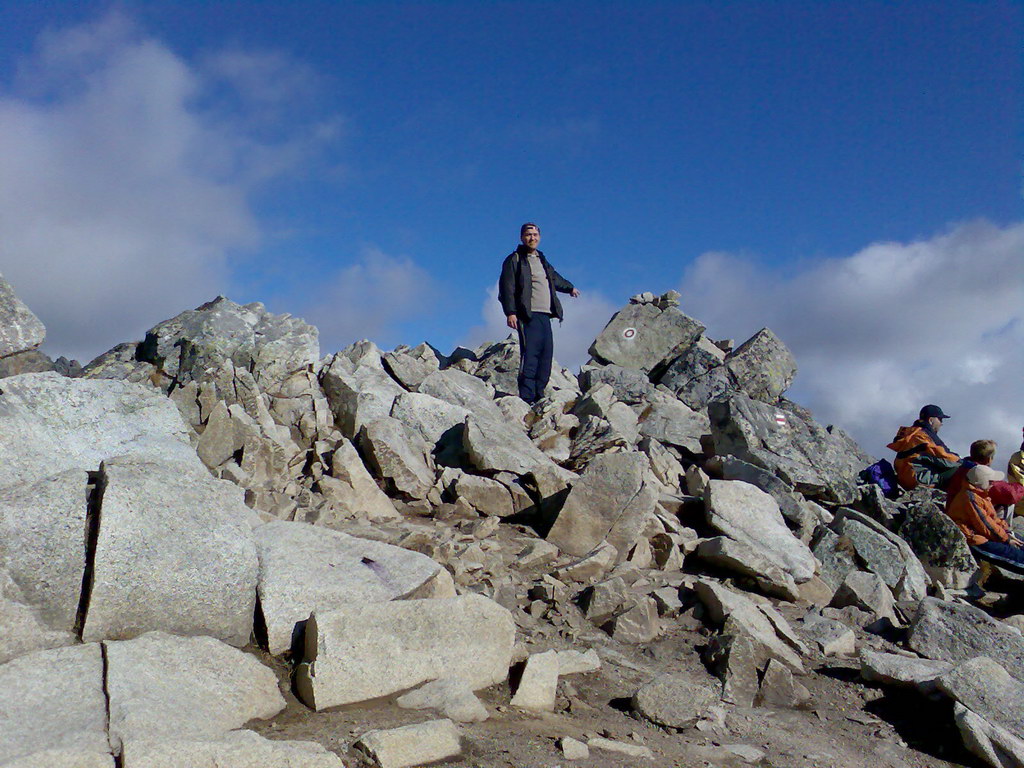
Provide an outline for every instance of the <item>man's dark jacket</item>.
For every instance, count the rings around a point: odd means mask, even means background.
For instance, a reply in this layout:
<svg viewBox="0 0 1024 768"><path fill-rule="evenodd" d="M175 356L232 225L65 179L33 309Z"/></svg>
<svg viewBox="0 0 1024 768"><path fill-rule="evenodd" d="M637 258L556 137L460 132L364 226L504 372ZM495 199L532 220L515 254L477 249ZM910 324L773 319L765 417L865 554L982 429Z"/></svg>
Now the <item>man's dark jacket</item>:
<svg viewBox="0 0 1024 768"><path fill-rule="evenodd" d="M506 317L513 314L528 319L532 316L531 298L532 292L532 275L526 247L521 245L504 260L499 281L498 297ZM551 314L559 320L563 320L563 309L555 292L571 293L575 287L552 268L542 252L538 250L537 254L547 274L549 288L551 293Z"/></svg>

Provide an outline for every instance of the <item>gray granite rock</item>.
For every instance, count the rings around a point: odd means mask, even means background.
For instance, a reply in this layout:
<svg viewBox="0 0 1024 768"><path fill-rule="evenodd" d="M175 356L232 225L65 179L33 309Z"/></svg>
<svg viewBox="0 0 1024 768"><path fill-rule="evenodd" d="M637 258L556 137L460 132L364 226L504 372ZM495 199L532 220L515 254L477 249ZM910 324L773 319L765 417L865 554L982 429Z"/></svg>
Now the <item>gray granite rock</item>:
<svg viewBox="0 0 1024 768"><path fill-rule="evenodd" d="M769 403L775 403L792 383L797 371L796 361L786 345L769 329L763 328L727 356L725 366L733 376L737 389L753 399Z"/></svg>
<svg viewBox="0 0 1024 768"><path fill-rule="evenodd" d="M842 608L848 606L853 606L869 612L878 618L888 618L896 622L895 603L891 592L879 575L865 571L850 571L838 588L831 603L831 607Z"/></svg>
<svg viewBox="0 0 1024 768"><path fill-rule="evenodd" d="M0 666L0 689L3 693L3 703L0 707L0 765L74 767L113 766L113 760L107 738L107 703L104 694L104 665L100 646L96 643L29 653Z"/></svg>
<svg viewBox="0 0 1024 768"><path fill-rule="evenodd" d="M400 517L392 502L372 478L353 444L344 438L337 446L331 455L330 475L319 481L321 493L333 503L357 518L372 521L382 521Z"/></svg>
<svg viewBox="0 0 1024 768"><path fill-rule="evenodd" d="M187 428L174 404L158 391L120 381L70 379L53 372L20 375L3 380L3 395L0 399L0 463L4 468L0 488L41 480L71 469L96 471L104 460L124 454L150 458L166 463L177 463L205 472L189 441Z"/></svg>
<svg viewBox="0 0 1024 768"><path fill-rule="evenodd" d="M46 479L0 490L0 615L3 619L0 635L0 664L28 651L73 644L77 639L74 633L85 564L85 548L88 474L84 471L71 470Z"/></svg>
<svg viewBox="0 0 1024 768"><path fill-rule="evenodd" d="M656 391L656 387L642 371L617 365L589 365L582 369L579 376L580 385L584 393L588 392L600 384L607 384L611 386L616 400L631 406L638 406L650 398Z"/></svg>
<svg viewBox="0 0 1024 768"><path fill-rule="evenodd" d="M470 412L465 408L427 394L418 392L404 392L395 399L390 415L418 433L433 450L437 449L443 437L461 432L462 426Z"/></svg>
<svg viewBox="0 0 1024 768"><path fill-rule="evenodd" d="M1024 680L1024 638L1019 631L991 617L979 608L959 602L945 602L929 596L923 600L913 621L907 642L911 649L928 658L949 662L963 662L979 656L987 656L1003 667L1009 674L1019 680Z"/></svg>
<svg viewBox="0 0 1024 768"><path fill-rule="evenodd" d="M700 337L704 329L701 324L672 307L661 309L655 305L631 303L615 314L590 347L589 353L595 358L604 362L640 370L647 374L660 363L674 358Z"/></svg>
<svg viewBox="0 0 1024 768"><path fill-rule="evenodd" d="M342 759L317 743L308 741L288 741L267 739L251 731L232 731L223 735L204 738L130 741L124 744L121 764L122 768L259 768L266 765L275 768L345 768Z"/></svg>
<svg viewBox="0 0 1024 768"><path fill-rule="evenodd" d="M671 400L663 400L655 403L645 409L641 416L639 428L640 434L654 439L664 445L670 445L699 456L703 453L700 437L710 434L710 424L705 412L692 410L682 402Z"/></svg>
<svg viewBox="0 0 1024 768"><path fill-rule="evenodd" d="M302 700L317 711L344 704L373 699L415 687L424 682L444 677L460 677L475 690L506 680L515 638L515 625L509 611L483 596L473 594L451 599L411 600L372 604L355 604L324 613L314 612L306 627L305 661L297 671L297 685Z"/></svg>
<svg viewBox="0 0 1024 768"><path fill-rule="evenodd" d="M212 301L158 324L148 331L137 352L138 359L153 364L165 374L181 382L199 379L207 369L229 359L235 367L250 370L263 392L278 393L293 374L314 368L319 360L319 342L317 329L290 315L273 315L258 303L239 305L223 297L218 297Z"/></svg>
<svg viewBox="0 0 1024 768"><path fill-rule="evenodd" d="M892 653L887 653L863 649L860 654L862 678L870 682L877 682L888 685L896 685L914 687L926 693L935 690L935 680L954 667L953 663Z"/></svg>
<svg viewBox="0 0 1024 768"><path fill-rule="evenodd" d="M22 352L34 349L42 343L45 337L45 329L42 323L16 295L11 285L0 274L0 359Z"/></svg>
<svg viewBox="0 0 1024 768"><path fill-rule="evenodd" d="M731 455L722 457L722 480L738 480L749 483L770 494L777 502L781 512L791 527L795 529L802 540L806 541L820 522L831 522L831 518L824 520L819 507L810 503L783 481L770 471L741 460Z"/></svg>
<svg viewBox="0 0 1024 768"><path fill-rule="evenodd" d="M815 575L816 562L808 547L791 533L785 522L773 497L748 483L713 479L709 483L704 499L708 524L727 536L759 550L765 558L790 575L796 583L803 583Z"/></svg>
<svg viewBox="0 0 1024 768"><path fill-rule="evenodd" d="M487 719L489 715L487 709L477 697L471 687L463 679L451 677L431 681L412 691L396 698L396 704L401 708L414 710L433 709L445 717L456 722L481 722Z"/></svg>
<svg viewBox="0 0 1024 768"><path fill-rule="evenodd" d="M841 537L830 529L823 529L819 533L812 547L812 553L819 562L819 576L828 587L834 592L843 582L849 573L857 569L854 546L847 538Z"/></svg>
<svg viewBox="0 0 1024 768"><path fill-rule="evenodd" d="M760 706L780 708L794 708L806 705L811 697L809 691L795 679L791 670L775 659L770 659L767 664L762 677L758 696L756 701Z"/></svg>
<svg viewBox="0 0 1024 768"><path fill-rule="evenodd" d="M275 655L288 651L300 634L303 624L313 611L325 612L353 603L372 603L404 598L414 594L436 575L441 567L427 556L402 548L299 522L273 521L256 528L253 533L259 558L259 603L267 632L268 650Z"/></svg>
<svg viewBox="0 0 1024 768"><path fill-rule="evenodd" d="M963 534L952 519L926 501L909 506L897 533L908 542L930 578L950 588L963 589L967 587L978 570L978 565Z"/></svg>
<svg viewBox="0 0 1024 768"><path fill-rule="evenodd" d="M701 541L695 553L698 558L715 566L750 578L760 591L791 601L798 599L799 591L792 576L766 557L761 549L752 547L748 544L725 537L715 537Z"/></svg>
<svg viewBox="0 0 1024 768"><path fill-rule="evenodd" d="M390 495L408 499L426 499L435 483L435 470L430 454L430 446L417 434L396 419L389 417L382 417L363 425L359 435L359 444L374 474L385 481Z"/></svg>
<svg viewBox="0 0 1024 768"><path fill-rule="evenodd" d="M868 570L878 574L893 591L898 600L916 601L926 597L929 579L919 559L906 541L863 513L844 508L838 511L832 526L843 538L850 542L858 558Z"/></svg>
<svg viewBox="0 0 1024 768"><path fill-rule="evenodd" d="M477 470L484 473L507 472L518 475L525 475L539 468L558 468L529 438L522 430L513 425L471 415L466 420L463 435L463 445L471 465Z"/></svg>
<svg viewBox="0 0 1024 768"><path fill-rule="evenodd" d="M186 635L209 635L240 647L250 641L257 579L257 557L249 522L251 511L244 505L242 490L230 482L213 479L204 469L185 471L178 465L123 456L103 462L102 501L91 593L82 634L83 640L124 639L155 629Z"/></svg>
<svg viewBox="0 0 1024 768"><path fill-rule="evenodd" d="M779 659L794 671L802 674L804 670L800 655L808 650L798 639L789 624L769 606L759 605L743 595L708 579L700 579L693 584L696 595L704 605L712 622L721 625L728 620L768 651L772 657Z"/></svg>
<svg viewBox="0 0 1024 768"><path fill-rule="evenodd" d="M856 636L852 629L841 622L823 616L819 613L814 611L807 614L800 623L799 627L805 637L816 645L821 653L827 656L833 655L852 656L856 650Z"/></svg>
<svg viewBox="0 0 1024 768"><path fill-rule="evenodd" d="M682 674L661 675L644 685L633 696L631 702L633 710L648 720L660 726L679 729L689 728L708 713L709 708L717 704L719 700L719 693L716 686L704 680L697 680Z"/></svg>
<svg viewBox="0 0 1024 768"><path fill-rule="evenodd" d="M395 401L405 390L388 375L383 369L367 365L355 367L350 359L339 354L320 372L320 382L329 404L337 426L347 438L354 439L366 425L380 418L389 416Z"/></svg>
<svg viewBox="0 0 1024 768"><path fill-rule="evenodd" d="M578 556L586 555L605 541L614 546L623 559L630 547L652 520L657 499L656 482L651 473L647 456L638 452L602 454L594 459L580 478L575 482L546 538L564 552Z"/></svg>
<svg viewBox="0 0 1024 768"><path fill-rule="evenodd" d="M182 637L161 632L151 632L131 640L106 642L106 688L109 699L109 726L111 743L116 749L123 743L138 741L158 741L219 736L256 718L269 718L286 707L274 673L251 656L209 637Z"/></svg>
<svg viewBox="0 0 1024 768"><path fill-rule="evenodd" d="M724 399L714 401L708 405L714 443L719 455L731 454L739 459L771 471L798 491L812 497L820 497L832 503L851 503L860 496L856 489L858 473L874 460L838 429L824 427L788 408L783 408L756 401L742 394L735 394Z"/></svg>
<svg viewBox="0 0 1024 768"><path fill-rule="evenodd" d="M998 663L987 657L977 657L960 664L939 676L935 682L938 690L958 702L989 723L1008 731L1018 738L1024 738L1024 710L1021 705L1024 700L1024 683L1010 676Z"/></svg>
<svg viewBox="0 0 1024 768"><path fill-rule="evenodd" d="M356 749L366 754L376 768L410 768L458 756L461 752L460 733L457 726L450 720L442 719L385 730L374 730L362 735L355 744Z"/></svg>
<svg viewBox="0 0 1024 768"><path fill-rule="evenodd" d="M1021 768L1024 764L1024 742L1017 736L1000 727L985 720L960 703L955 703L954 708L954 719L959 729L965 745L969 750L993 768Z"/></svg>
<svg viewBox="0 0 1024 768"><path fill-rule="evenodd" d="M555 700L560 669L560 663L557 650L551 650L531 655L527 661L515 693L510 702L512 706L536 712L550 712L554 710Z"/></svg>

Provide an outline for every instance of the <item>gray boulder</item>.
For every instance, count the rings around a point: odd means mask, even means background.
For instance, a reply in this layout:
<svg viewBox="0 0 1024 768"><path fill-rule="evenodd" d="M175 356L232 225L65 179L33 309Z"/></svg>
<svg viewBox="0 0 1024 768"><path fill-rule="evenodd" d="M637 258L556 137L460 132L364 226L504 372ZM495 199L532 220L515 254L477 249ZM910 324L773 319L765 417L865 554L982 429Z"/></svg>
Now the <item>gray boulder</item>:
<svg viewBox="0 0 1024 768"><path fill-rule="evenodd" d="M990 723L960 703L955 703L954 708L954 718L966 747L993 768L1021 768L1024 764L1024 740L997 725Z"/></svg>
<svg viewBox="0 0 1024 768"><path fill-rule="evenodd" d="M392 351L385 353L382 357L382 361L385 368L401 385L410 390L415 390L427 376L440 368L440 360L435 349L424 343L415 348L399 347Z"/></svg>
<svg viewBox="0 0 1024 768"><path fill-rule="evenodd" d="M382 521L396 518L400 516L391 500L379 487L368 472L354 445L344 438L331 455L330 475L320 478L318 483L321 493L335 505L352 517L374 521Z"/></svg>
<svg viewBox="0 0 1024 768"><path fill-rule="evenodd" d="M286 707L273 671L249 655L209 637L181 637L160 632L151 632L131 640L106 642L106 688L109 699L109 739L115 749L136 741L157 741L221 736L255 718L269 718Z"/></svg>
<svg viewBox="0 0 1024 768"><path fill-rule="evenodd" d="M467 409L424 393L416 392L406 392L398 396L395 400L390 413L391 417L397 419L420 435L433 450L437 449L442 439L448 435L460 436L462 425L470 413Z"/></svg>
<svg viewBox="0 0 1024 768"><path fill-rule="evenodd" d="M580 479L575 482L546 538L564 552L578 556L585 556L607 540L623 559L633 543L654 524L657 531L662 528L654 516L658 495L656 488L657 482L651 473L646 455L637 452L603 454L592 461Z"/></svg>
<svg viewBox="0 0 1024 768"><path fill-rule="evenodd" d="M963 534L951 518L926 501L910 506L907 510L898 532L908 543L921 562L927 575L933 580L953 589L963 589L967 587L978 570L978 565Z"/></svg>
<svg viewBox="0 0 1024 768"><path fill-rule="evenodd" d="M887 529L880 523L865 515L850 509L841 509L836 515L832 528L851 544L858 558L868 570L879 575L890 588L898 600L916 601L926 597L929 579L919 559L905 540Z"/></svg>
<svg viewBox="0 0 1024 768"><path fill-rule="evenodd" d="M1018 680L1024 680L1024 638L1019 631L991 617L979 608L962 603L946 602L930 597L922 600L906 642L911 649L928 658L949 662L962 662L981 656L987 656L1003 667L1009 674Z"/></svg>
<svg viewBox="0 0 1024 768"><path fill-rule="evenodd" d="M389 494L409 499L426 499L434 485L435 477L433 462L430 456L430 446L417 434L396 419L386 416L363 425L359 434L359 443L374 473L387 482Z"/></svg>
<svg viewBox="0 0 1024 768"><path fill-rule="evenodd" d="M630 406L639 406L653 396L657 389L643 372L618 365L587 365L580 371L579 380L582 391L586 393L601 384L607 384L612 387L615 400Z"/></svg>
<svg viewBox="0 0 1024 768"><path fill-rule="evenodd" d="M815 559L808 547L790 532L773 497L752 485L740 481L710 480L704 499L708 524L727 536L758 550L771 562L793 577L796 583L806 582L815 575L816 566Z"/></svg>
<svg viewBox="0 0 1024 768"><path fill-rule="evenodd" d="M305 636L305 660L297 672L297 689L304 702L317 711L340 705L369 700L412 688L426 681L447 677L459 677L475 691L507 679L515 635L515 624L509 611L481 595L470 594L455 598L354 604L326 613L314 612L307 625Z"/></svg>
<svg viewBox="0 0 1024 768"><path fill-rule="evenodd" d="M659 382L673 391L691 408L703 408L713 397L735 387L728 371L723 365L727 353L702 334L691 346L669 364L661 376Z"/></svg>
<svg viewBox="0 0 1024 768"><path fill-rule="evenodd" d="M457 726L451 720L441 719L384 730L372 730L362 735L354 745L356 749L365 754L376 768L410 768L458 756L461 752L460 733Z"/></svg>
<svg viewBox="0 0 1024 768"><path fill-rule="evenodd" d="M591 356L600 361L638 370L648 373L662 362L674 358L699 338L705 329L702 325L673 307L660 308L655 304L630 303L614 315L605 328L590 346L589 352Z"/></svg>
<svg viewBox="0 0 1024 768"><path fill-rule="evenodd" d="M837 608L852 606L866 611L878 618L887 618L896 622L895 603L891 592L881 577L876 574L864 571L851 571L839 586L830 605Z"/></svg>
<svg viewBox="0 0 1024 768"><path fill-rule="evenodd" d="M714 443L719 455L731 454L742 460L771 471L799 492L811 497L820 497L833 503L851 503L860 497L856 487L858 473L873 460L839 430L826 428L795 412L756 401L743 394L735 394L727 398L710 403L708 409Z"/></svg>
<svg viewBox="0 0 1024 768"><path fill-rule="evenodd" d="M348 358L338 354L321 371L320 382L338 427L347 438L354 439L364 426L380 418L389 416L396 398L406 391L381 368L366 365L356 368Z"/></svg>
<svg viewBox="0 0 1024 768"><path fill-rule="evenodd" d="M852 543L849 539L840 536L830 529L825 528L820 531L812 546L812 552L819 563L819 575L823 582L834 592L844 580L849 573L857 569L856 552Z"/></svg>
<svg viewBox="0 0 1024 768"><path fill-rule="evenodd" d="M466 420L463 432L463 445L471 466L484 473L507 472L522 476L539 469L550 468L569 477L571 473L562 470L532 442L524 432L515 426L499 421L470 415Z"/></svg>
<svg viewBox="0 0 1024 768"><path fill-rule="evenodd" d="M0 274L0 359L22 352L34 349L42 343L45 337L45 328L39 320L17 296L9 283Z"/></svg>
<svg viewBox="0 0 1024 768"><path fill-rule="evenodd" d="M866 681L898 686L914 687L926 693L935 690L935 680L954 667L953 663L899 654L881 652L864 649L860 653L861 667L861 675Z"/></svg>
<svg viewBox="0 0 1024 768"><path fill-rule="evenodd" d="M0 635L0 663L32 650L70 645L78 641L74 633L86 556L84 544L86 525L88 474L80 470L71 470L46 479L0 490L0 619L4 628Z"/></svg>
<svg viewBox="0 0 1024 768"><path fill-rule="evenodd" d="M775 403L792 383L797 371L796 361L786 345L769 329L763 328L728 355L725 365L736 383L736 388L751 398L768 403Z"/></svg>
<svg viewBox="0 0 1024 768"><path fill-rule="evenodd" d="M791 487L770 471L727 454L721 458L723 480L739 480L753 485L770 494L776 501L782 514L790 526L796 530L801 540L807 541L821 522L831 522L831 518L825 510L794 491Z"/></svg>
<svg viewBox="0 0 1024 768"><path fill-rule="evenodd" d="M701 541L695 553L698 558L720 568L748 577L761 592L791 601L799 599L799 590L791 575L765 556L762 550L726 537L715 537Z"/></svg>
<svg viewBox="0 0 1024 768"><path fill-rule="evenodd" d="M56 768L88 768L113 766L110 745L107 740L107 704L104 688L104 661L98 643L30 653L0 666L0 689L3 693L3 704L0 708L0 765L49 766Z"/></svg>
<svg viewBox="0 0 1024 768"><path fill-rule="evenodd" d="M710 433L710 425L706 413L693 410L681 402L674 400L662 400L651 405L642 413L639 428L640 434L652 438L665 445L674 446L692 454L699 456L703 454L703 448L701 444L701 437Z"/></svg>
<svg viewBox="0 0 1024 768"><path fill-rule="evenodd" d="M960 664L935 679L938 690L955 700L992 725L1005 729L1018 738L1024 737L1024 710L1020 704L1024 699L1024 683L1010 676L998 663L987 657L978 657Z"/></svg>
<svg viewBox="0 0 1024 768"><path fill-rule="evenodd" d="M691 727L708 714L708 710L719 703L718 686L711 684L707 681L699 681L682 674L672 674L658 677L642 686L634 695L631 703L634 711L657 725L670 728L683 729Z"/></svg>
<svg viewBox="0 0 1024 768"><path fill-rule="evenodd" d="M313 611L325 612L348 604L382 602L410 596L437 575L440 565L424 555L405 549L298 522L274 521L256 528L253 533L259 557L259 603L267 632L268 650L275 655L289 650L300 635L303 624Z"/></svg>
<svg viewBox="0 0 1024 768"><path fill-rule="evenodd" d="M223 735L197 738L129 742L125 744L120 765L124 768L257 768L262 765L277 768L345 768L341 759L316 742L271 740L250 731L231 731Z"/></svg>
<svg viewBox="0 0 1024 768"><path fill-rule="evenodd" d="M37 481L73 469L96 471L105 459L126 454L167 463L176 463L205 472L189 442L188 432L175 405L158 391L125 382L65 378L55 373L38 373L12 377L3 381L3 395L0 399L0 462L5 470L0 481L0 488Z"/></svg>
<svg viewBox="0 0 1024 768"><path fill-rule="evenodd" d="M443 678L426 683L420 687L397 698L395 703L401 708L414 710L433 709L454 722L481 722L489 718L488 711L469 685L460 678Z"/></svg>
<svg viewBox="0 0 1024 768"><path fill-rule="evenodd" d="M269 393L279 393L293 374L314 369L319 360L318 329L297 318L269 313L261 303L239 305L223 297L218 298L159 324L148 331L137 352L138 359L153 364L165 375L180 382L201 379L206 369L229 359L235 367L250 370L262 390Z"/></svg>
<svg viewBox="0 0 1024 768"><path fill-rule="evenodd" d="M484 381L468 373L454 369L446 369L432 373L423 380L418 388L419 392L465 409L478 417L492 419L499 422L502 418L502 413L494 401L494 389Z"/></svg>
<svg viewBox="0 0 1024 768"><path fill-rule="evenodd" d="M103 463L100 481L102 498L91 592L81 637L85 640L129 638L154 629L186 635L208 635L238 646L247 644L251 634L257 577L257 557L242 491L232 483L213 479L205 470L183 471L182 466L121 456Z"/></svg>

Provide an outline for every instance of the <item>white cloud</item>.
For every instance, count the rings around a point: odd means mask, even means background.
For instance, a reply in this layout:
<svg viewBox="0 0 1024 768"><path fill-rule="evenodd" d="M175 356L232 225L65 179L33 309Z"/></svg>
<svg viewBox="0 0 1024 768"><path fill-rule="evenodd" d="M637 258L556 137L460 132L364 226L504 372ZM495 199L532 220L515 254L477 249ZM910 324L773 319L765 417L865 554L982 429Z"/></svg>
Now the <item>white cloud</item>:
<svg viewBox="0 0 1024 768"><path fill-rule="evenodd" d="M981 221L962 224L929 239L908 243L875 243L848 257L772 268L748 256L709 252L697 258L682 279L683 310L709 325L709 334L743 339L767 325L792 348L800 368L792 395L815 411L820 421L839 424L853 433L869 452L892 459L885 447L899 425L911 423L922 404L935 402L953 416L942 434L954 449L964 453L974 439L991 438L1000 442L1000 462L1019 446L1024 420L1020 384L1024 376L1024 222L1002 227Z"/></svg>
<svg viewBox="0 0 1024 768"><path fill-rule="evenodd" d="M436 281L427 271L408 258L394 258L372 247L364 249L360 261L341 269L326 281L301 314L307 321L317 325L321 334L321 348L325 353L339 350L353 341L368 339L387 346L389 337L394 337L398 323L423 315L435 301L438 293Z"/></svg>
<svg viewBox="0 0 1024 768"><path fill-rule="evenodd" d="M272 69L283 84L292 70L301 75L305 68L280 56L238 53L190 63L116 12L94 23L41 35L33 54L19 64L14 84L0 95L0 269L48 327L47 351L87 359L121 341L133 339L154 323L229 290L229 257L257 247L264 232L248 202L256 184L294 169L334 135L333 123L299 119L276 126L266 104L281 106L284 92L253 91L260 75Z"/></svg>
<svg viewBox="0 0 1024 768"><path fill-rule="evenodd" d="M581 291L581 295L574 299L561 293L559 297L563 307L564 323L553 322L554 355L557 362L574 371L589 360L588 347L618 308L601 294ZM481 344L507 338L512 333L506 324L506 319L497 298L497 284L489 289L481 308L482 324L470 328L461 344L469 348L475 348Z"/></svg>

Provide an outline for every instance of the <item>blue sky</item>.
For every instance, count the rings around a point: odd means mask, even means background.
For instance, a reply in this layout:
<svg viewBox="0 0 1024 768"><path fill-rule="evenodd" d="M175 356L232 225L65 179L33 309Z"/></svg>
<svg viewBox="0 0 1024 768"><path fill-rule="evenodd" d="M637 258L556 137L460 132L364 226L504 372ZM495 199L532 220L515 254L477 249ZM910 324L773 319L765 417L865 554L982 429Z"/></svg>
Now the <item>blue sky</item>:
<svg viewBox="0 0 1024 768"><path fill-rule="evenodd" d="M539 221L548 257L583 291L559 339L558 357L578 365L595 330L634 292L676 288L714 334L742 337L768 324L813 364L801 393L824 417L894 419L917 399L946 396L973 408L980 384L1006 381L1019 369L1008 355L991 353L993 333L1004 349L1019 340L1021 209L1023 5L1009 2L816 2L622 3L597 2L9 3L0 7L0 180L8 191L1 212L0 266L51 329L47 351L88 357L218 293L307 317L321 326L325 353L364 335L387 347L427 339L443 349L500 333L489 291L523 220ZM925 274L961 257L1003 273L1002 293L953 350L913 358L902 398L841 389L851 373L898 362L907 349L942 348L947 336L900 336L914 322L895 317L889 330L830 325L829 306L800 310L832 277L886 243L885 270L925 251ZM849 316L871 316L898 301L925 318L945 301L911 276L898 297L865 291ZM958 364L970 370L954 393L935 379ZM991 414L973 416L996 429L1024 414ZM890 351L879 357L871 333L891 334ZM757 287L772 285L774 304Z"/></svg>

